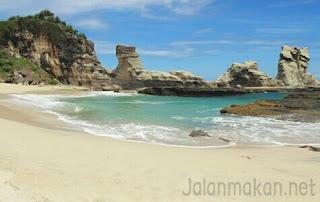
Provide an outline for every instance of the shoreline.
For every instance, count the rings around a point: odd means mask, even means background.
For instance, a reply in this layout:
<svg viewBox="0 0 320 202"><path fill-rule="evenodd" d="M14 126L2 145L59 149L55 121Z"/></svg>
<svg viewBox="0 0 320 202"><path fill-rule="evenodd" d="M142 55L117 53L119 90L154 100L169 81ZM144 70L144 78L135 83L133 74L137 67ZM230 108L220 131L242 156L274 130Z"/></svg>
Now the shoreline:
<svg viewBox="0 0 320 202"><path fill-rule="evenodd" d="M316 184L320 185L320 174L318 170L320 163L319 152L314 152L294 146L241 146L237 145L220 148L203 148L180 147L147 143L118 140L113 138L96 136L81 132L54 128L40 127L36 124L18 122L25 118L31 111L26 109L16 114L9 120L3 119L3 115L13 110L1 105L1 112L6 111L0 114L1 131L0 136L0 201L7 201L129 201L161 201L165 199L169 201L211 201L215 199L219 201L237 200L244 201L271 201L269 196L260 197L248 196L183 196L182 191L187 190L188 179L198 180L203 179L210 181L237 181L244 183L254 178L268 182L279 181L284 184L293 181L297 182L308 181L312 178ZM317 195L286 197L277 196L271 197L275 201L288 201L315 200L319 199L320 187L316 186ZM18 92L22 94L28 92L32 88L17 86L11 87L0 85L0 100L4 98L4 93L11 93ZM55 89L47 89L50 93L59 93ZM41 114L29 114L31 118ZM73 94L80 92L71 90ZM40 91L47 90L46 86Z"/></svg>
<svg viewBox="0 0 320 202"><path fill-rule="evenodd" d="M28 106L24 104L10 103L6 103L0 115L1 118L26 124L41 128L57 130L61 130L75 132L79 132L87 135L110 138L116 140L137 143L144 143L154 145L188 148L210 148L241 147L267 147L290 146L297 146L310 145L315 146L320 145L320 143L290 143L258 144L244 144L233 142L222 144L223 142L216 136L217 145L189 145L159 142L152 142L144 140L126 139L104 135L100 135L90 132L85 131L83 128L78 128L78 125L71 121L67 121L61 114L49 110L49 111L38 110L32 106ZM47 86L43 87L18 85L12 84L0 84L0 102L4 99L10 99L10 94L18 94L22 95L24 94L70 96L86 96L98 91L92 91L86 88L71 86ZM285 120L279 120L272 117L264 117L269 118L279 121L287 121ZM7 87L6 91L3 91L3 87ZM118 92L122 94L126 92ZM2 102L0 105L4 106ZM127 93L133 93L131 91Z"/></svg>

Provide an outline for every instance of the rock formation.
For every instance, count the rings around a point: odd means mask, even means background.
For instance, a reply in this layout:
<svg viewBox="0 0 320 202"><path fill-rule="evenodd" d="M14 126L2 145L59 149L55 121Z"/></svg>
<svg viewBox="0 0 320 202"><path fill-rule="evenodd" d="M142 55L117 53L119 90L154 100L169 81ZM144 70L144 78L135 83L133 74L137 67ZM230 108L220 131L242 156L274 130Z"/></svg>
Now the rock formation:
<svg viewBox="0 0 320 202"><path fill-rule="evenodd" d="M178 77L169 73L160 71L142 71L140 72L139 73L139 77L138 75L137 80L142 82L144 87L168 87L183 86L183 81Z"/></svg>
<svg viewBox="0 0 320 202"><path fill-rule="evenodd" d="M39 36L35 36L31 33L26 31L21 32L17 32L12 39L8 40L8 48L12 55L19 58L25 58L39 66L59 80L63 84L82 86L90 86L95 89L100 89L109 82L109 77L105 69L101 65L95 54L94 48L94 44L90 41L83 38L79 38L71 34L66 34L65 43L62 42L57 44L52 43L46 32L41 32Z"/></svg>
<svg viewBox="0 0 320 202"><path fill-rule="evenodd" d="M290 86L294 87L295 86L314 85L317 83L316 79L311 74L307 72L308 65L310 58L307 48L303 48L301 49L297 47L282 46L282 52L280 53L280 57L278 67L278 74L276 78L280 81L286 86Z"/></svg>
<svg viewBox="0 0 320 202"><path fill-rule="evenodd" d="M128 88L132 87L136 87L134 85L136 82L138 74L143 68L142 63L139 57L139 56L136 52L136 48L131 46L126 46L118 45L116 48L116 55L118 59L118 65L115 71L114 71L116 82L117 82L121 85L127 86Z"/></svg>
<svg viewBox="0 0 320 202"><path fill-rule="evenodd" d="M1 30L0 48L6 48L12 56L19 58L23 58L28 60L40 67L53 76L63 84L82 86L89 86L96 90L101 90L104 86L109 85L110 79L106 69L104 69L96 56L93 42L82 36L77 35L76 32L68 30L66 26L61 23L54 23L50 21L30 18L25 18L1 22L1 26L8 26L14 24L14 28L11 30Z"/></svg>
<svg viewBox="0 0 320 202"><path fill-rule="evenodd" d="M194 130L196 131L192 131L189 135L191 137L210 137L210 136L207 132L200 130Z"/></svg>
<svg viewBox="0 0 320 202"><path fill-rule="evenodd" d="M265 73L258 70L258 63L253 61L247 61L243 64L237 63L232 64L232 65L225 74L221 75L217 80L218 86L223 87L238 87L236 86L240 85L243 87L258 87L262 86L264 87L275 86L277 85L277 81L268 77Z"/></svg>
<svg viewBox="0 0 320 202"><path fill-rule="evenodd" d="M231 107L227 107L220 110L221 113L225 113L234 114L242 116L272 116L276 118L295 121L312 122L320 122L320 103L319 101L320 97L320 93L319 89L309 89L302 92L289 94L282 100L264 100L258 101L244 105L232 105Z"/></svg>
<svg viewBox="0 0 320 202"><path fill-rule="evenodd" d="M189 72L185 71L170 71L170 75L171 74L178 77L184 82L184 86L187 87L194 87L205 86L209 86L211 85L207 82L205 80L203 77L196 76Z"/></svg>
<svg viewBox="0 0 320 202"><path fill-rule="evenodd" d="M39 67L36 66L32 63L24 59L14 57L9 54L7 50L3 49L0 49L0 83L11 83L15 84L34 85L55 85L59 83L58 81L54 79L52 75L50 75L45 71Z"/></svg>
<svg viewBox="0 0 320 202"><path fill-rule="evenodd" d="M158 71L151 71L143 70L143 66L135 47L129 46L118 45L116 48L116 55L118 59L118 65L116 69L113 73L113 81L119 85L124 89L131 89L151 87L198 87L209 86L202 77L198 77L188 72L184 71L171 71L170 73L166 72Z"/></svg>
<svg viewBox="0 0 320 202"><path fill-rule="evenodd" d="M320 152L320 148L318 147L316 147L308 145L304 145L299 147L300 148L306 148L310 150L310 151L319 152Z"/></svg>
<svg viewBox="0 0 320 202"><path fill-rule="evenodd" d="M40 13L33 16L22 17L16 16L11 18L7 21L0 21L0 49L6 49L13 57L26 59L42 69L48 74L44 76L49 78L45 81L49 83L53 81L48 76L49 75L63 84L83 86L87 86L94 90L112 90L116 91L123 90L137 90L143 93L162 95L198 96L230 95L247 93L244 87L305 86L317 84L316 79L307 72L308 63L310 59L307 48L301 49L294 47L284 46L280 55L279 68L277 79L271 79L264 73L258 70L258 65L256 62L248 61L243 64L235 63L228 69L227 73L220 76L216 82L210 82L206 81L202 78L185 71L174 71L168 72L144 70L142 63L135 47L119 45L116 48L116 55L118 59L118 65L115 70L107 69L102 66L95 53L93 42L87 39L84 34L79 34L69 25L62 21L49 11L45 10ZM31 83L38 83L38 80L35 82L25 78L33 77L26 74L30 70L12 73L11 79L14 82Z"/></svg>

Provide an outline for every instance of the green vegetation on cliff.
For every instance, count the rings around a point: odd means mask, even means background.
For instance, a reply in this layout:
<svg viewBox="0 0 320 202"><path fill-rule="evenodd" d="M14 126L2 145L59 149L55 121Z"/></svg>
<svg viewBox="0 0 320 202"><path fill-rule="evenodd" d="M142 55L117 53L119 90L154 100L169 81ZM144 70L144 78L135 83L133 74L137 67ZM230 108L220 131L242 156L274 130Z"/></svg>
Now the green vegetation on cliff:
<svg viewBox="0 0 320 202"><path fill-rule="evenodd" d="M37 84L41 83L53 85L57 85L58 83L54 78L42 69L39 67L24 59L22 59L10 56L10 54L4 49L0 49L0 81L1 79L5 82L10 83Z"/></svg>
<svg viewBox="0 0 320 202"><path fill-rule="evenodd" d="M60 18L56 16L51 11L45 10L37 14L23 17L17 16L10 17L7 21L0 21L0 43L1 45L1 40L5 40L9 38L17 31L21 30L30 32L37 36L42 32L45 31L47 32L51 40L54 44L63 43L66 41L66 33L70 33L76 35L80 37L86 38L85 34L81 33L78 33L78 30L74 29L71 25L67 25L66 22L60 20Z"/></svg>

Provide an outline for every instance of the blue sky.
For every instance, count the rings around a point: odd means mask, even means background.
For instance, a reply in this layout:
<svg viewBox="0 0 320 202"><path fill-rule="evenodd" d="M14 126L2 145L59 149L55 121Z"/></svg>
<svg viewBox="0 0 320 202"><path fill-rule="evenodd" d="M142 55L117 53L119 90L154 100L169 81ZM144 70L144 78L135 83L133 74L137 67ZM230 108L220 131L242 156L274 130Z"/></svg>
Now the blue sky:
<svg viewBox="0 0 320 202"><path fill-rule="evenodd" d="M319 0L203 0L88 0L59 0L47 2L39 0L0 0L0 20L5 20L10 16L18 14L22 15L33 14L43 9L49 9L80 31L86 33L87 37L95 42L96 52L104 67L113 68L117 67L117 59L115 55L115 46L119 44L136 46L142 60L145 69L166 71L183 69L204 77L208 80L214 80L223 73L235 62L242 63L247 60L253 60L259 62L259 68L273 78L277 73L277 65L282 45L287 45L303 47L308 47L311 59L308 71L320 78L320 16L319 12L320 6Z"/></svg>

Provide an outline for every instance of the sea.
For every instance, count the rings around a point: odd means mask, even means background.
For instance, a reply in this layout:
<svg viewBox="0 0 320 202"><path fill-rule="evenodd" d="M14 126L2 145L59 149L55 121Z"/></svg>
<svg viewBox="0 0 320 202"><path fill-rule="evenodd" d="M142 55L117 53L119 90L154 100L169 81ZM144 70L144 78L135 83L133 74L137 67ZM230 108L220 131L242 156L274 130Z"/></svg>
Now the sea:
<svg viewBox="0 0 320 202"><path fill-rule="evenodd" d="M320 124L316 123L303 123L299 122L278 120L271 117L245 117L234 115L220 114L220 109L234 104L247 104L254 101L267 99L276 100L284 98L287 94L285 93L266 93L204 98L154 96L134 93L96 92L92 92L88 94L76 96L72 95L60 95L14 94L11 101L17 104L26 105L40 111L57 115L60 120L68 123L79 130L97 136L104 136L123 140L175 146L198 147L221 147L237 145L275 146L290 145L313 144L320 144ZM194 130L202 130L207 132L211 137L192 138L188 135ZM219 138L229 140L229 142L223 141Z"/></svg>

